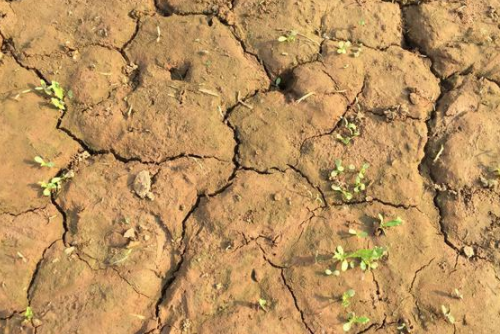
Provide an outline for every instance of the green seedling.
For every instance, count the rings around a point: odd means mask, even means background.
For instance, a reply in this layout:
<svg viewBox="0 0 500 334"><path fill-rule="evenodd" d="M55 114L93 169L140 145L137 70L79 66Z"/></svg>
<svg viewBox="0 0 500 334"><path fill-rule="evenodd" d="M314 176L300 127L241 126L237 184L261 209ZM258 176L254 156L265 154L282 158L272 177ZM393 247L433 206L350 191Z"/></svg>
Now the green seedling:
<svg viewBox="0 0 500 334"><path fill-rule="evenodd" d="M54 163L52 162L46 162L42 157L38 156L37 155L34 159L34 161L40 165L40 167L47 167L51 168L54 167Z"/></svg>
<svg viewBox="0 0 500 334"><path fill-rule="evenodd" d="M356 262L353 260L358 260L361 270L366 271L366 270L375 269L378 267L378 262L386 253L385 248L376 246L372 249L361 249L351 253L346 253L341 246L337 246L336 250L334 252L333 259L341 263L341 271L346 271L349 267L353 268L356 266Z"/></svg>
<svg viewBox="0 0 500 334"><path fill-rule="evenodd" d="M349 41L340 41L338 44L337 53L340 54L346 54L349 47L350 48L351 46L351 42Z"/></svg>
<svg viewBox="0 0 500 334"><path fill-rule="evenodd" d="M41 80L41 86L34 88L38 91L42 91L51 98L51 103L57 108L62 111L66 109L64 100L65 96L65 92L58 82L54 81L53 80L49 86L44 80Z"/></svg>
<svg viewBox="0 0 500 334"><path fill-rule="evenodd" d="M346 119L348 118L343 118L344 124L344 128L348 131L345 131L347 135L343 136L342 134L337 134L336 138L340 141L345 145L349 145L352 140L356 137L360 135L359 129L357 128L356 124L352 123L351 123Z"/></svg>
<svg viewBox="0 0 500 334"><path fill-rule="evenodd" d="M455 288L452 294L453 296L454 297L461 300L463 299L463 294L456 288Z"/></svg>
<svg viewBox="0 0 500 334"><path fill-rule="evenodd" d="M344 322L343 329L346 333L347 332L351 329L353 325L358 324L367 324L370 320L369 318L364 316L359 316L361 317L356 316L354 312L350 312L348 315L348 320L345 324Z"/></svg>
<svg viewBox="0 0 500 334"><path fill-rule="evenodd" d="M349 263L347 259L349 258L349 254L345 253L342 246L339 245L334 252L333 259L334 259L341 263L341 269L342 271L346 271L348 269L349 265Z"/></svg>
<svg viewBox="0 0 500 334"><path fill-rule="evenodd" d="M364 238L368 236L368 233L364 231L358 232L358 231L354 229L350 229L349 228L348 233L351 235L355 236L359 238Z"/></svg>
<svg viewBox="0 0 500 334"><path fill-rule="evenodd" d="M354 184L350 186L345 183L338 180L338 176L346 172L350 172L351 174L356 171L356 167L352 164L347 167L347 170L342 164L341 160L337 159L335 162L335 169L331 172L329 176L329 180L336 181L332 184L331 189L337 192L341 193L344 200L349 201L354 197L353 193L358 194L366 189L366 185L363 181L365 177L366 172L370 164L365 163L357 173L355 177Z"/></svg>
<svg viewBox="0 0 500 334"><path fill-rule="evenodd" d="M277 77L274 82L274 86L278 88L280 88L280 83L281 85L282 81L281 77Z"/></svg>
<svg viewBox="0 0 500 334"><path fill-rule="evenodd" d="M326 269L325 271L325 275L328 276L338 276L340 275L340 271L336 270L333 271L329 269Z"/></svg>
<svg viewBox="0 0 500 334"><path fill-rule="evenodd" d="M403 224L403 221L399 216L396 218L385 223L385 219L383 215L379 213L378 216L379 221L378 224L377 230L381 233L386 234L386 230L389 228L395 227Z"/></svg>
<svg viewBox="0 0 500 334"><path fill-rule="evenodd" d="M23 314L23 315L25 319L25 321L31 321L33 319L34 315L32 308L29 306L28 306Z"/></svg>
<svg viewBox="0 0 500 334"><path fill-rule="evenodd" d="M361 44L355 48L354 47L352 53L353 57L358 58L360 56L363 49L362 48L362 44Z"/></svg>
<svg viewBox="0 0 500 334"><path fill-rule="evenodd" d="M346 308L350 305L350 299L355 296L355 291L352 289L350 289L343 293L342 298L342 305L345 309Z"/></svg>
<svg viewBox="0 0 500 334"><path fill-rule="evenodd" d="M51 180L47 182L43 181L37 183L42 187L43 191L43 195L45 196L49 196L53 193L57 193L61 188L62 184L62 182L73 177L73 172L71 171L69 172L64 174L63 176L59 177L55 177L51 179Z"/></svg>
<svg viewBox="0 0 500 334"><path fill-rule="evenodd" d="M342 161L340 159L336 159L335 162L335 168L330 174L330 180L332 180L336 178L337 176L341 174L345 171L345 167L342 165Z"/></svg>
<svg viewBox="0 0 500 334"><path fill-rule="evenodd" d="M365 190L366 189L366 185L363 181L365 177L366 172L369 167L369 164L365 163L361 168L357 175L355 179L354 192L357 193L358 193Z"/></svg>
<svg viewBox="0 0 500 334"><path fill-rule="evenodd" d="M454 324L455 323L455 319L453 315L451 314L451 310L447 308L443 305L441 305L441 310L445 318L450 324Z"/></svg>
<svg viewBox="0 0 500 334"><path fill-rule="evenodd" d="M298 32L294 30L292 30L281 36L279 36L277 40L282 43L283 42L289 42L287 43L293 42L295 41L298 34Z"/></svg>
<svg viewBox="0 0 500 334"><path fill-rule="evenodd" d="M268 304L267 300L266 300L262 298L261 297L258 301L258 304L261 309L266 312L268 312L267 305Z"/></svg>
<svg viewBox="0 0 500 334"><path fill-rule="evenodd" d="M346 189L345 189L338 185L333 185L331 186L332 190L336 191L342 194L343 198L347 201L349 201L353 198L353 194Z"/></svg>
<svg viewBox="0 0 500 334"><path fill-rule="evenodd" d="M375 269L379 266L377 261L381 259L386 253L385 248L376 246L372 249L361 249L349 254L349 258L355 258L360 260L360 266L361 270L365 271L371 269Z"/></svg>
<svg viewBox="0 0 500 334"><path fill-rule="evenodd" d="M59 191L61 187L63 178L59 177L55 177L50 180L51 181L46 182L42 181L37 183L42 187L43 191L43 195L45 196L49 196L52 194L50 193L55 193Z"/></svg>

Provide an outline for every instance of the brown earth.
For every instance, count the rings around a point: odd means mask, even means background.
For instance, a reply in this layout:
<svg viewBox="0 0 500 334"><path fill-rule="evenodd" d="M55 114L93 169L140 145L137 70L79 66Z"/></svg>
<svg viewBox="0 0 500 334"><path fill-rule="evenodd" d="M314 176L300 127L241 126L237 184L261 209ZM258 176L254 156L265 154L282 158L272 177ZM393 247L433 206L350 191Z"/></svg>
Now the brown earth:
<svg viewBox="0 0 500 334"><path fill-rule="evenodd" d="M257 333L342 333L350 311L371 321L353 326L350 333L497 333L500 326L500 29L499 0L460 1L296 0L65 0L0 0L0 179L0 333L91 334ZM340 245L347 252L383 246L385 253L375 269L363 271L359 266L327 276L342 266L331 257ZM66 91L66 110L58 110L38 87L41 80L59 82ZM66 175L61 188L44 197L39 182ZM367 163L364 191L353 192L354 171ZM388 221L401 216L402 225L380 230L379 213ZM349 288L356 291L347 307L342 306L342 296ZM337 176L330 176L339 158L347 171ZM351 200L331 188L336 184L354 193ZM53 168L38 166L35 155L55 164ZM353 236L349 230L368 232L366 237ZM343 54L340 42L351 41ZM443 305L455 319L444 316Z"/></svg>

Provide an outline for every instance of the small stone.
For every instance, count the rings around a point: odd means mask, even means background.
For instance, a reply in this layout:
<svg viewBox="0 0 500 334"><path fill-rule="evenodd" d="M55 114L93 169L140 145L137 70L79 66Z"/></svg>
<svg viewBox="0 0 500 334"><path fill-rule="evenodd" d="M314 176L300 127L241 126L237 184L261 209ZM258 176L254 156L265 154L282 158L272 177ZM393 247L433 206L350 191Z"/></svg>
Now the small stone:
<svg viewBox="0 0 500 334"><path fill-rule="evenodd" d="M144 235L143 239L146 241L150 240L151 237L148 235Z"/></svg>
<svg viewBox="0 0 500 334"><path fill-rule="evenodd" d="M131 228L127 230L123 235L123 237L130 239L134 239L136 235L135 229L133 228Z"/></svg>
<svg viewBox="0 0 500 334"><path fill-rule="evenodd" d="M372 202L373 201L373 197L371 196L366 196L366 201L368 202Z"/></svg>
<svg viewBox="0 0 500 334"><path fill-rule="evenodd" d="M463 249L463 251L465 255L468 258L472 258L470 257L474 256L474 250L473 248L469 246L465 246Z"/></svg>
<svg viewBox="0 0 500 334"><path fill-rule="evenodd" d="M418 94L414 93L410 93L410 94L409 98L411 103L414 105L418 105L420 101L420 96Z"/></svg>
<svg viewBox="0 0 500 334"><path fill-rule="evenodd" d="M280 201L282 197L281 196L279 193L275 193L273 197L274 201Z"/></svg>
<svg viewBox="0 0 500 334"><path fill-rule="evenodd" d="M151 184L151 177L149 171L145 170L140 172L139 172L135 178L133 185L134 192L141 198L145 198L150 192Z"/></svg>

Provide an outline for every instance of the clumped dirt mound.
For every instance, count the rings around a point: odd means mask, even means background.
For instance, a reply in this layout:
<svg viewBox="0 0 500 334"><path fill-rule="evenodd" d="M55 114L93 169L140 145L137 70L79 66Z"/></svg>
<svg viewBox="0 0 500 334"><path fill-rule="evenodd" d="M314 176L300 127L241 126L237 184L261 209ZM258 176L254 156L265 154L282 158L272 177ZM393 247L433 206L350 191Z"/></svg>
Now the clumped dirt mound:
<svg viewBox="0 0 500 334"><path fill-rule="evenodd" d="M495 0L461 1L234 0L53 1L0 1L0 179L0 333L108 333L112 334L251 333L262 331L273 333L495 333L500 325L500 171L499 2Z"/></svg>

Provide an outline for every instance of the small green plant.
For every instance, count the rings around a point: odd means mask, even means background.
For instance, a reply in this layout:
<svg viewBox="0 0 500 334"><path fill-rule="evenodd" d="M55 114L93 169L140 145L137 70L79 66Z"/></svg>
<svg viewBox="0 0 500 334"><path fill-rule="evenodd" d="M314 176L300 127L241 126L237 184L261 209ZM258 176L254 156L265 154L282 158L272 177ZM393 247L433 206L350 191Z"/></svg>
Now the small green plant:
<svg viewBox="0 0 500 334"><path fill-rule="evenodd" d="M65 110L66 108L64 100L65 96L65 92L58 82L54 81L53 80L49 86L44 80L40 80L41 86L34 88L38 91L42 91L51 98L51 102L54 106L60 110Z"/></svg>
<svg viewBox="0 0 500 334"><path fill-rule="evenodd" d="M336 250L334 251L333 258L336 261L341 263L341 271L346 271L349 267L354 268L356 264L355 260L359 261L359 265L362 271L364 271L372 269L376 269L378 266L378 262L386 253L385 248L376 246L372 249L361 249L351 253L346 253L341 246L337 246Z"/></svg>
<svg viewBox="0 0 500 334"><path fill-rule="evenodd" d="M51 194L59 191L61 187L63 178L59 177L55 177L50 180L51 181L46 182L42 181L38 183L41 187L43 190L43 195L46 196L50 196Z"/></svg>
<svg viewBox="0 0 500 334"><path fill-rule="evenodd" d="M368 233L364 231L358 232L358 231L354 229L350 229L349 228L348 233L351 235L355 236L359 238L364 238L368 236Z"/></svg>
<svg viewBox="0 0 500 334"><path fill-rule="evenodd" d="M346 189L343 188L339 185L332 185L332 190L336 191L342 194L343 198L348 201L349 201L353 198L353 194Z"/></svg>
<svg viewBox="0 0 500 334"><path fill-rule="evenodd" d="M344 135L340 134L337 134L336 138L340 141L345 145L349 145L352 140L360 135L359 129L358 128L355 124L348 121L347 118L343 118L345 131Z"/></svg>
<svg viewBox="0 0 500 334"><path fill-rule="evenodd" d="M38 156L37 155L34 159L34 161L40 165L40 167L47 167L51 168L54 167L54 163L52 162L46 162L42 157Z"/></svg>
<svg viewBox="0 0 500 334"><path fill-rule="evenodd" d="M441 310L444 317L450 324L454 324L455 323L455 319L453 315L451 314L451 310L447 308L443 305L441 305Z"/></svg>
<svg viewBox="0 0 500 334"><path fill-rule="evenodd" d="M328 276L338 276L340 275L340 271L336 270L332 270L328 269L325 270L325 275Z"/></svg>
<svg viewBox="0 0 500 334"><path fill-rule="evenodd" d="M29 306L28 305L24 313L23 314L24 317L26 321L31 321L33 319L34 315L32 308Z"/></svg>
<svg viewBox="0 0 500 334"><path fill-rule="evenodd" d="M258 304L261 309L266 312L268 312L267 305L268 304L267 300L266 300L262 298L261 297L258 301Z"/></svg>
<svg viewBox="0 0 500 334"><path fill-rule="evenodd" d="M343 293L342 298L342 306L345 308L349 307L350 303L350 299L355 296L355 290L351 289L350 289Z"/></svg>
<svg viewBox="0 0 500 334"><path fill-rule="evenodd" d="M454 297L461 300L463 299L463 294L456 288L455 288L452 294L453 296Z"/></svg>
<svg viewBox="0 0 500 334"><path fill-rule="evenodd" d="M49 196L53 193L57 193L61 188L62 184L62 182L72 177L73 177L73 173L71 171L67 173L66 173L62 176L53 178L49 181L45 182L45 181L38 182L38 183L41 187L43 190L43 195L45 196Z"/></svg>
<svg viewBox="0 0 500 334"><path fill-rule="evenodd" d="M348 269L349 265L348 260L346 260L350 257L348 255L350 254L345 253L343 247L339 245L334 252L333 259L334 259L341 263L341 269L342 271L346 271Z"/></svg>
<svg viewBox="0 0 500 334"><path fill-rule="evenodd" d="M366 172L369 167L369 165L368 163L364 163L358 173L355 179L354 192L357 193L358 193L365 190L366 189L366 185L363 181L365 177Z"/></svg>
<svg viewBox="0 0 500 334"><path fill-rule="evenodd" d="M331 189L341 194L344 200L349 201L354 197L354 195L366 190L366 185L364 182L366 172L369 167L369 164L365 163L357 173L356 171L356 167L352 164L347 167L347 171L343 165L341 160L337 159L335 162L335 169L330 173L329 180L334 181L331 187ZM338 179L339 176L345 172L349 172L352 176L354 171L355 173L354 184L350 186L345 182Z"/></svg>
<svg viewBox="0 0 500 334"><path fill-rule="evenodd" d="M298 32L294 30L290 30L292 31L289 31L283 35L279 36L277 40L280 42L289 42L287 43L293 42L295 41L298 34Z"/></svg>
<svg viewBox="0 0 500 334"><path fill-rule="evenodd" d="M378 215L379 223L378 221L377 231L378 231L382 234L386 234L386 230L389 228L395 227L403 224L403 221L399 216L396 218L385 223L385 219L383 215L379 213Z"/></svg>
<svg viewBox="0 0 500 334"><path fill-rule="evenodd" d="M343 329L346 333L347 332L351 329L353 325L358 324L366 324L371 320L367 317L363 316L358 317L354 312L350 312L348 315L348 320L345 324L344 322Z"/></svg>
<svg viewBox="0 0 500 334"><path fill-rule="evenodd" d="M362 46L362 44L361 44L356 47L352 49L352 56L356 58L358 58L360 56L363 49Z"/></svg>
<svg viewBox="0 0 500 334"><path fill-rule="evenodd" d="M360 261L360 268L364 271L368 269L375 269L379 266L377 261L381 259L386 253L385 248L376 246L372 249L364 249L358 250L348 256L359 259Z"/></svg>
<svg viewBox="0 0 500 334"><path fill-rule="evenodd" d="M330 174L330 180L332 180L336 177L341 174L345 171L345 167L343 165L342 167L342 162L340 159L336 159L335 162L335 168Z"/></svg>
<svg viewBox="0 0 500 334"><path fill-rule="evenodd" d="M338 43L337 52L339 54L346 54L349 47L350 48L351 46L351 42L349 41L341 41Z"/></svg>

